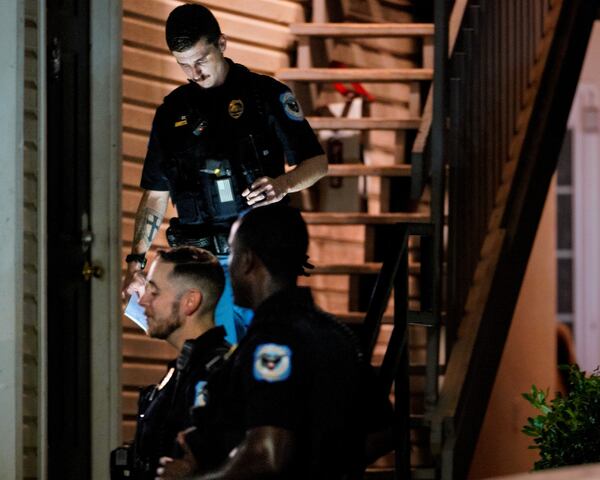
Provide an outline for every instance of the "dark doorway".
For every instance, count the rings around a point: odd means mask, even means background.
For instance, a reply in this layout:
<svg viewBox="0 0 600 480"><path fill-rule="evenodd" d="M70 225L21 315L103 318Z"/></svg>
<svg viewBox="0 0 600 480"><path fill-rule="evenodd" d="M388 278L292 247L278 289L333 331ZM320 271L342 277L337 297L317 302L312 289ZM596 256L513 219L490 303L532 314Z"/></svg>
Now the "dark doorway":
<svg viewBox="0 0 600 480"><path fill-rule="evenodd" d="M91 479L90 460L90 286L82 272L89 259L91 236L89 232L90 192L90 110L89 67L90 63L89 0L48 0L47 5L47 79L48 103L47 107L48 143L47 174L48 276L48 473L50 479Z"/></svg>

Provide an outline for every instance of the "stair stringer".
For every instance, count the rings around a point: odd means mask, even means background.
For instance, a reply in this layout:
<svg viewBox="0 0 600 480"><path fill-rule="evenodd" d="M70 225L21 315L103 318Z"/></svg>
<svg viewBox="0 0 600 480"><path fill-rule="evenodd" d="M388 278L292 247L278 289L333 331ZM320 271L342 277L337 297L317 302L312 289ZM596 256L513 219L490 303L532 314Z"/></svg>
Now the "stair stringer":
<svg viewBox="0 0 600 480"><path fill-rule="evenodd" d="M456 339L449 358L438 404L430 416L432 451L440 458L442 479L457 479L466 478L506 339L523 277L551 179L555 168L562 137L558 132L564 132L598 2L556 0L544 26L547 34L540 44L537 60L531 69L528 86L522 97L516 131L513 137L492 212Z"/></svg>

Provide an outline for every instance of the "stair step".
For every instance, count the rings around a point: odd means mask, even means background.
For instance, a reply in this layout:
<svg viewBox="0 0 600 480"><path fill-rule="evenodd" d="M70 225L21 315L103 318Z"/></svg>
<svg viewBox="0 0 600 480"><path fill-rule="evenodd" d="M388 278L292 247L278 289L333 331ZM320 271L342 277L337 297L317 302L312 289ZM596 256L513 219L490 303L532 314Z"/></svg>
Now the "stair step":
<svg viewBox="0 0 600 480"><path fill-rule="evenodd" d="M329 312L338 320L343 323L353 325L359 325L364 323L366 312ZM393 324L393 315L384 315L382 319L382 323L388 325Z"/></svg>
<svg viewBox="0 0 600 480"><path fill-rule="evenodd" d="M315 274L324 275L362 274L379 274L383 263L377 262L366 262L359 264L316 264L314 269L310 271L311 275Z"/></svg>
<svg viewBox="0 0 600 480"><path fill-rule="evenodd" d="M353 224L368 225L375 225L403 223L424 223L429 221L430 217L428 213L381 213L377 214L361 213L341 213L337 212L333 213L325 212L304 212L303 216L307 224L312 225L349 225Z"/></svg>
<svg viewBox="0 0 600 480"><path fill-rule="evenodd" d="M355 68L285 68L278 71L276 76L279 80L286 81L329 82L398 82L409 81L432 80L433 76L433 69L419 68L381 68L377 69Z"/></svg>
<svg viewBox="0 0 600 480"><path fill-rule="evenodd" d="M437 325L432 314L428 312L409 311L408 316L408 323L411 325L415 325L431 327ZM343 323L351 325L359 325L364 322L366 314L365 312L331 312L337 319ZM382 324L391 325L393 324L393 315L384 315L382 318Z"/></svg>
<svg viewBox="0 0 600 480"><path fill-rule="evenodd" d="M320 263L316 265L314 269L310 271L311 275L315 274L322 275L332 275L355 274L377 274L381 271L382 263L380 262L365 262L358 264L332 264ZM410 275L418 275L420 272L420 268L418 264L412 264L408 266Z"/></svg>
<svg viewBox="0 0 600 480"><path fill-rule="evenodd" d="M436 321L435 317L431 312L409 311L408 320L409 324L425 326L430 327L434 327L438 325L438 321Z"/></svg>
<svg viewBox="0 0 600 480"><path fill-rule="evenodd" d="M290 25L291 33L300 36L341 37L399 37L422 36L432 36L434 33L434 25L425 23L421 24L415 23L296 23Z"/></svg>
<svg viewBox="0 0 600 480"><path fill-rule="evenodd" d="M423 414L410 414L410 428L429 428L430 426L427 420ZM411 366L411 369L422 367L421 370L424 371L424 366L420 365L415 366Z"/></svg>
<svg viewBox="0 0 600 480"><path fill-rule="evenodd" d="M328 175L331 176L343 177L366 176L397 177L411 177L411 165L408 164L404 165L381 166L358 164L329 164L328 169Z"/></svg>
<svg viewBox="0 0 600 480"><path fill-rule="evenodd" d="M357 118L323 117L310 116L306 119L314 130L417 130L420 126L421 122L421 118L391 118L379 117Z"/></svg>
<svg viewBox="0 0 600 480"><path fill-rule="evenodd" d="M394 469L375 468L373 469L367 469L364 476L365 480L395 480ZM437 477L435 468L421 467L411 469L411 480L435 480L439 477Z"/></svg>

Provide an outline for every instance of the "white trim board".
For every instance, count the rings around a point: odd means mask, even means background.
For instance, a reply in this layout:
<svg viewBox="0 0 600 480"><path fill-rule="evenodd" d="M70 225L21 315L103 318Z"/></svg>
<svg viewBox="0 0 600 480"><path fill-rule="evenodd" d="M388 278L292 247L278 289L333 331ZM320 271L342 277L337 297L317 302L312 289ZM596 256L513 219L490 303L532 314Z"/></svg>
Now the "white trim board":
<svg viewBox="0 0 600 480"><path fill-rule="evenodd" d="M92 341L91 375L92 393L91 415L92 419L92 480L105 480L110 477L109 468L109 453L120 443L121 421L120 396L120 374L121 302L120 298L121 266L120 196L121 144L121 40L122 5L121 0L91 0L90 30L91 40L91 70L90 74L91 96L91 226L95 236L92 248L92 262L102 267L105 273L102 279L92 279L91 329Z"/></svg>
<svg viewBox="0 0 600 480"><path fill-rule="evenodd" d="M48 453L47 449L48 441L48 377L46 357L48 353L47 302L47 157L46 115L47 111L46 55L38 55L38 103L38 203L38 216L37 221L38 243L38 367L38 423L37 428L38 436L37 440L38 450L37 460L38 464L38 479L47 479ZM46 0L37 0L38 42L38 52L46 52Z"/></svg>
<svg viewBox="0 0 600 480"><path fill-rule="evenodd" d="M598 214L600 203L600 91L597 86L589 84L580 84L573 104L569 121L569 127L572 131L573 217L574 262L573 267L574 291L574 329L577 359L581 367L590 372L600 364L600 215Z"/></svg>
<svg viewBox="0 0 600 480"><path fill-rule="evenodd" d="M2 250L0 257L0 348L0 436L2 443L0 450L0 477L8 479L18 479L22 478L23 448L22 407L23 401L23 201L24 82L24 5L22 1L2 2L0 9L0 63L0 90L2 94L0 105L0 118L4 119L3 126L0 130L0 163L2 170L0 177L0 203L2 210L0 217L0 243Z"/></svg>

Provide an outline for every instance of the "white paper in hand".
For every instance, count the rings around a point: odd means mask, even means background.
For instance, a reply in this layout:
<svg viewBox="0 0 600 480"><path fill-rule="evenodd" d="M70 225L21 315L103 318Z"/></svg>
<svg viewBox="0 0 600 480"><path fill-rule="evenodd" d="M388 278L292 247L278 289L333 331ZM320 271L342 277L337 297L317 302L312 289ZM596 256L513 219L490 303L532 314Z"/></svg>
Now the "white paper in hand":
<svg viewBox="0 0 600 480"><path fill-rule="evenodd" d="M148 327L147 318L144 312L144 308L139 305L139 297L137 293L133 293L130 298L125 310L124 314L134 322L147 333Z"/></svg>

